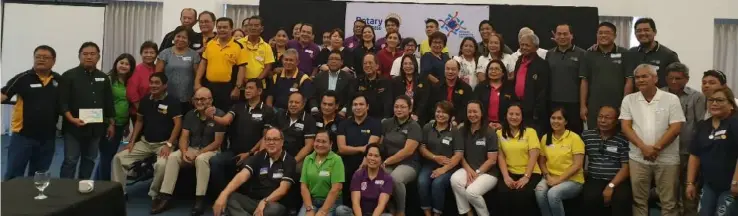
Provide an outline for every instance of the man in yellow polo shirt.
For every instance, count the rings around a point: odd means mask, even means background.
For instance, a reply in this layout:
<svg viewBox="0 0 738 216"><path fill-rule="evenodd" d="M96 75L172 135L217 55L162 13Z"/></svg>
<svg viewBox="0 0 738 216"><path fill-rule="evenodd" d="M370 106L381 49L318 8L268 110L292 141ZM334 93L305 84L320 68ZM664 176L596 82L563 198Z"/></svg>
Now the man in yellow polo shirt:
<svg viewBox="0 0 738 216"><path fill-rule="evenodd" d="M226 110L230 108L232 101L238 99L240 95L239 89L242 87L245 73L245 67L248 62L247 54L242 44L232 39L231 33L233 26L233 20L226 17L222 17L216 20L217 36L217 40L211 40L207 45L202 55L202 59L196 74L195 81L195 91L203 86L207 87L212 91L213 97L213 105L219 109ZM237 77L232 77L234 70L238 70Z"/></svg>
<svg viewBox="0 0 738 216"><path fill-rule="evenodd" d="M430 18L425 21L426 26L425 31L427 36L430 37L430 35L434 33L439 31L439 23L434 19L430 19ZM424 53L432 51L431 50L430 45L428 39L426 39L421 42L420 47L420 51L421 57ZM448 53L448 48L444 47L442 51L444 53Z"/></svg>
<svg viewBox="0 0 738 216"><path fill-rule="evenodd" d="M263 19L258 16L253 16L249 18L245 26L248 36L239 40L240 43L244 45L247 57L247 63L245 77L247 79L255 78L263 79L272 71L272 65L275 61L271 47L260 36L263 31Z"/></svg>

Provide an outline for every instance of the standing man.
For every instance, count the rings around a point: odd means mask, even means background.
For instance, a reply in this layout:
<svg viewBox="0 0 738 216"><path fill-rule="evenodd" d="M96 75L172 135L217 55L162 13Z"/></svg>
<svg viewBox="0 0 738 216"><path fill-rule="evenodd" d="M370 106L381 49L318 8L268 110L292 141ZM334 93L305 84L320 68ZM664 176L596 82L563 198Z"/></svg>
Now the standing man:
<svg viewBox="0 0 738 216"><path fill-rule="evenodd" d="M632 70L627 70L623 63L625 58L624 55L628 53L627 49L622 47L617 46L614 42L617 34L617 29L612 23L606 22L602 22L599 26L597 32L597 44L596 49L588 51L582 60L579 75L581 79L580 82L579 100L580 106L580 118L586 122L589 129L597 128L597 111L603 106L611 106L619 109L623 96L631 93L633 89L633 75Z"/></svg>
<svg viewBox="0 0 738 216"><path fill-rule="evenodd" d="M197 22L197 11L192 8L183 8L180 14L180 18L181 26L185 27L190 30ZM158 52L160 53L164 50L173 46L174 46L174 40L177 33L176 29L166 34L165 34L164 38L160 44ZM198 50L202 48L203 44L201 35L197 33L196 37L188 37L189 43L189 47L194 50Z"/></svg>
<svg viewBox="0 0 738 216"><path fill-rule="evenodd" d="M431 43L430 38L432 34L439 31L439 22L434 19L430 19L430 18L425 20L425 32L428 37L428 39L422 41L419 48L421 56L427 52L431 52L430 41ZM448 53L448 49L444 44L444 47L442 51L444 53Z"/></svg>
<svg viewBox="0 0 738 216"><path fill-rule="evenodd" d="M7 164L5 169L4 180L9 180L17 177L32 176L38 171L47 171L52 161L55 149L56 124L59 118L59 86L62 76L51 70L55 63L56 53L52 47L45 45L34 48L34 64L32 68L11 78L1 90L0 101L5 102L17 95L11 118L11 130L13 134L10 138L7 156ZM28 166L28 173L25 172Z"/></svg>
<svg viewBox="0 0 738 216"><path fill-rule="evenodd" d="M680 158L678 136L685 121L685 117L678 97L657 88L658 75L654 67L648 64L641 64L634 70L638 92L627 95L622 102L620 118L622 125L622 133L630 140L629 164L633 195L633 216L648 216L648 202L652 181L655 177L655 186L661 205L661 212L663 216L679 216L679 211L677 203L678 199Z"/></svg>
<svg viewBox="0 0 738 216"><path fill-rule="evenodd" d="M264 79L267 75L271 73L272 67L275 61L272 49L261 37L263 30L263 19L258 16L253 16L247 19L247 23L244 27L248 36L241 39L238 42L245 46L245 50L247 61L245 76L246 79L256 78L260 79Z"/></svg>
<svg viewBox="0 0 738 216"><path fill-rule="evenodd" d="M546 59L551 70L550 89L550 108L562 107L566 110L567 128L577 134L581 134L583 130L583 124L579 114L580 105L579 101L580 81L579 74L581 62L583 61L586 51L572 44L573 36L570 24L560 24L556 26L554 38L557 46L547 52Z"/></svg>
<svg viewBox="0 0 738 216"><path fill-rule="evenodd" d="M212 91L213 97L213 104L217 109L226 110L230 108L232 101L238 99L240 95L240 90L243 85L242 81L245 74L245 69L248 62L248 55L242 44L232 39L231 32L233 25L233 20L226 17L217 19L218 39L210 41L202 55L202 59L196 74L194 88L195 91L203 86L207 87ZM238 72L235 78L232 74L237 67Z"/></svg>
<svg viewBox="0 0 738 216"><path fill-rule="evenodd" d="M60 178L69 178L90 179L96 160L100 141L104 138L113 138L115 129L113 98L109 77L97 68L97 64L100 58L100 50L98 45L92 42L84 42L79 50L80 65L64 73L60 90L60 110L65 119L63 123L64 143L64 161L61 167ZM79 172L76 177L78 163L79 161Z"/></svg>
<svg viewBox="0 0 738 216"><path fill-rule="evenodd" d="M514 92L519 99L523 109L523 116L526 122L537 131L546 131L550 126L549 121L550 117L548 111L550 77L550 71L549 64L535 51L539 49L539 38L534 34L527 34L520 37L520 51L521 55L516 62L516 67L513 73L512 80L514 87ZM540 132L539 138L545 133Z"/></svg>
<svg viewBox="0 0 738 216"><path fill-rule="evenodd" d="M487 45L490 36L496 34L496 30L492 22L488 20L482 20L479 25L479 29L480 35L482 39L478 46L478 51L481 56L487 56L489 55L489 51ZM506 44L502 44L504 47L502 52L505 54L511 54L513 53L511 49Z"/></svg>
<svg viewBox="0 0 738 216"><path fill-rule="evenodd" d="M686 198L684 191L686 191L687 172L689 156L689 147L696 133L697 125L698 121L702 120L706 111L706 100L704 95L686 85L690 77L688 67L682 63L674 62L665 69L668 73L666 78L667 82L667 87L660 88L661 90L670 92L679 98L686 120L686 122L682 125L679 137L680 171L680 185L679 189L680 193L678 206L682 216L698 216L698 211L699 198L690 200Z"/></svg>
<svg viewBox="0 0 738 216"><path fill-rule="evenodd" d="M214 13L209 11L204 11L199 14L198 19L198 23L201 33L200 31L199 35L202 41L203 47L202 47L196 51L202 53L205 47L211 40L216 39L217 33L214 31L216 27L216 17ZM230 36L231 31L227 32ZM220 29L217 30L220 32Z"/></svg>
<svg viewBox="0 0 738 216"><path fill-rule="evenodd" d="M298 69L299 62L301 64L302 57L298 55L298 51L294 49L288 49L282 57L283 68L283 72L272 75L272 79L268 80L269 85L269 93L266 100L267 104L278 109L288 109L288 98L291 93L295 92L299 92L306 96L306 99L314 94L314 89L312 85L312 81L309 76Z"/></svg>
<svg viewBox="0 0 738 216"><path fill-rule="evenodd" d="M675 62L680 62L677 53L656 41L655 37L657 33L656 25L654 20L650 18L641 18L636 21L634 26L635 34L640 44L639 46L631 48L633 61L631 61L633 67L639 64L649 64L655 66L658 73L658 81L657 86L661 88L667 85L666 81L667 71L665 70L668 65Z"/></svg>
<svg viewBox="0 0 738 216"><path fill-rule="evenodd" d="M349 37L344 40L344 47L348 47L349 49L353 49L356 47L361 45L360 40L364 26L366 26L366 22L363 20L357 19L353 24L353 36Z"/></svg>
<svg viewBox="0 0 738 216"><path fill-rule="evenodd" d="M320 47L313 42L314 38L313 32L313 28L312 24L304 23L300 30L300 36L299 40L289 41L287 45L287 49L294 49L298 52L300 61L298 65L299 70L305 74L314 75L317 70L317 63L316 58L320 51Z"/></svg>
<svg viewBox="0 0 738 216"><path fill-rule="evenodd" d="M313 82L315 88L314 95L310 101L311 112L316 113L319 111L321 98L327 91L332 91L336 94L337 108L341 116L345 117L350 102L348 102L354 93L355 89L355 79L349 72L342 70L343 66L343 62L341 52L337 50L333 50L329 55L327 64L329 69L328 71L320 72L315 78Z"/></svg>
<svg viewBox="0 0 738 216"><path fill-rule="evenodd" d="M400 22L398 18L394 17L390 17L386 19L385 19L384 23L385 23L386 34L388 35L391 33L399 33ZM381 49L384 49L386 45L386 37L382 37L376 41L376 45L380 46ZM402 40L402 38L399 39Z"/></svg>

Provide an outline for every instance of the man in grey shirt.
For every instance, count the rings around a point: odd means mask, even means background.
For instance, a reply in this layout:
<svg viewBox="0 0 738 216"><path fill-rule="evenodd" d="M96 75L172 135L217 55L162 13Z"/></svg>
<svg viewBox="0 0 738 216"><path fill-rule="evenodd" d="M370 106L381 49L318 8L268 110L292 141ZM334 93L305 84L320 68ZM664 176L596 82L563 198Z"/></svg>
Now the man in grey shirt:
<svg viewBox="0 0 738 216"><path fill-rule="evenodd" d="M679 137L680 169L681 173L680 177L681 185L678 207L682 216L697 216L698 199L689 200L685 198L685 185L689 153L688 148L696 132L696 125L704 116L706 109L705 104L706 102L703 94L687 86L686 86L689 79L689 70L687 66L678 62L673 62L664 70L667 72L666 81L667 86L661 89L667 91L678 96L687 121L682 125Z"/></svg>
<svg viewBox="0 0 738 216"><path fill-rule="evenodd" d="M569 24L560 24L556 26L554 37L557 47L549 50L546 59L551 70L550 81L550 108L561 107L565 109L568 129L580 135L583 130L583 124L580 115L579 93L580 89L580 79L579 74L580 66L584 58L586 51L572 44L573 35Z"/></svg>
<svg viewBox="0 0 738 216"><path fill-rule="evenodd" d="M164 72L169 79L167 94L171 95L182 103L182 112L184 113L192 109L192 105L189 102L193 94L195 71L201 59L199 54L195 51L189 48L187 44L187 38L196 34L190 29L177 29L180 31L175 33L174 46L163 50L159 53L156 68L156 72Z"/></svg>

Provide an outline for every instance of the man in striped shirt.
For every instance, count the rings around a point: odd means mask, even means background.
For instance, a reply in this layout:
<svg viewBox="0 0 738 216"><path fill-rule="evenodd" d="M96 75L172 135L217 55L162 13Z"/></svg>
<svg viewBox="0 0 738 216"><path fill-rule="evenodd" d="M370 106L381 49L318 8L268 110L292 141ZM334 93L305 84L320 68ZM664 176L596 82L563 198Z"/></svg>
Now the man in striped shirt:
<svg viewBox="0 0 738 216"><path fill-rule="evenodd" d="M599 215L603 216L618 215L631 215L631 209L632 191L630 183L628 179L629 175L629 144L626 138L620 131L620 127L617 123L619 114L617 110L611 106L604 106L600 108L597 120L597 128L584 131L581 138L584 140L587 159L587 178L583 187L584 215Z"/></svg>

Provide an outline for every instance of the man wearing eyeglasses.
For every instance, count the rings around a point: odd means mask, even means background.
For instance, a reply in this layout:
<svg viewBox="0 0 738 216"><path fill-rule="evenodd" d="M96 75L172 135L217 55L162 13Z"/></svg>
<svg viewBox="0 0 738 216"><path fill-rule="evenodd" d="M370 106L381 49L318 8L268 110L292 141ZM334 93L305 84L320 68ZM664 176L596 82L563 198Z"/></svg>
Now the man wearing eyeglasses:
<svg viewBox="0 0 738 216"><path fill-rule="evenodd" d="M275 61L271 46L260 37L263 31L263 19L258 16L253 16L248 19L248 23L244 26L248 35L238 41L243 44L246 52L247 63L246 68L245 78L249 79L252 78L264 79L267 75L271 73L272 65Z"/></svg>
<svg viewBox="0 0 738 216"><path fill-rule="evenodd" d="M195 94L192 101L196 109L187 112L179 140L179 149L168 156L165 167L163 180L159 196L154 202L152 209L152 214L160 213L168 209L171 198L179 175L180 166L195 166L196 172L196 199L192 211L192 215L203 215L204 199L207 191L210 174L210 166L209 161L219 151L220 147L224 140L224 135L226 131L226 127L215 122L212 117L215 116L223 116L225 113L221 110L215 108L213 115L207 115L206 110L212 106L212 95L209 89L205 88L200 88Z"/></svg>

